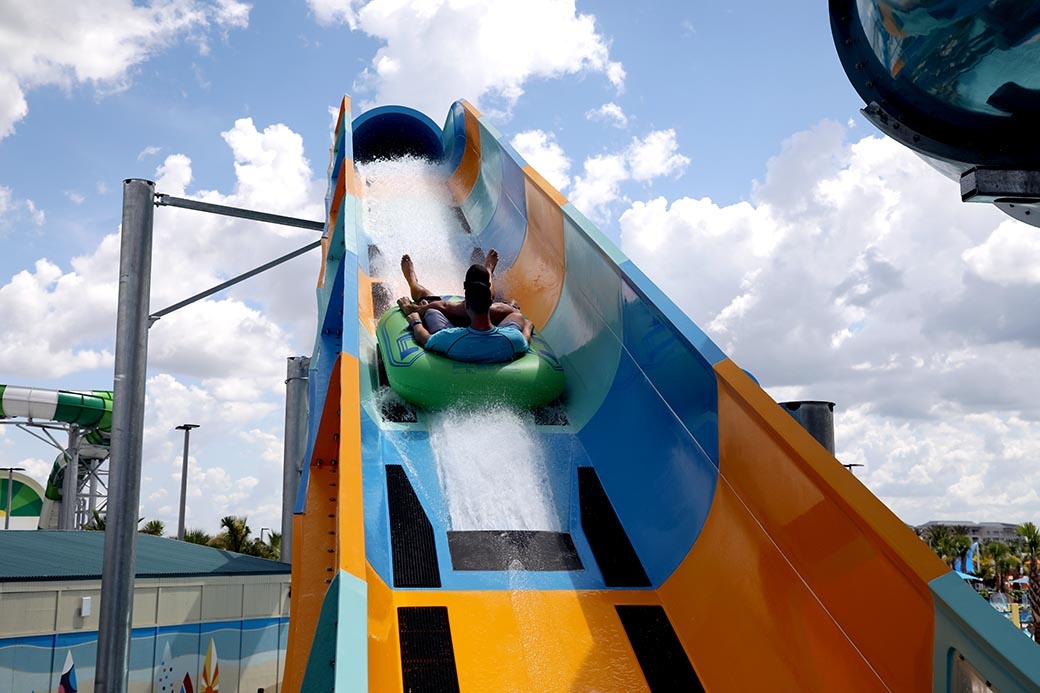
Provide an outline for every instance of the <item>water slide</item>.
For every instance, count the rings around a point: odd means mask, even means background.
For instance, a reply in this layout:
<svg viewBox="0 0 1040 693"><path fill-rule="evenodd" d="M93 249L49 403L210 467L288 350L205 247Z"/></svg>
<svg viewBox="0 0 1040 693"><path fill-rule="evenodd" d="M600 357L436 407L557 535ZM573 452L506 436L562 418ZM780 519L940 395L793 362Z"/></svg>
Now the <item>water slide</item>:
<svg viewBox="0 0 1040 693"><path fill-rule="evenodd" d="M389 691L881 691L1038 690L1040 662L1037 647L991 608L715 344L589 221L522 159L472 104L454 103L442 128L408 107L384 107L354 118L344 98L331 157L322 268L318 280L318 333L311 363L309 443L294 520L292 604L284 690ZM402 406L382 385L375 327L399 287L399 267L380 240L365 204L379 184L359 162L411 155L439 161L457 227L448 249L464 259L475 248L500 251L495 287L518 301L559 357L566 374L566 392L550 411L433 412Z"/></svg>
<svg viewBox="0 0 1040 693"><path fill-rule="evenodd" d="M85 464L78 468L78 482L86 479L91 467L99 465L109 454L112 407L112 392L97 390L86 392L47 389L0 384L0 418L25 418L32 422L58 422L77 426L80 434L77 444L79 457ZM39 529L58 529L63 499L65 470L73 450L65 450L56 457L45 487L39 525Z"/></svg>

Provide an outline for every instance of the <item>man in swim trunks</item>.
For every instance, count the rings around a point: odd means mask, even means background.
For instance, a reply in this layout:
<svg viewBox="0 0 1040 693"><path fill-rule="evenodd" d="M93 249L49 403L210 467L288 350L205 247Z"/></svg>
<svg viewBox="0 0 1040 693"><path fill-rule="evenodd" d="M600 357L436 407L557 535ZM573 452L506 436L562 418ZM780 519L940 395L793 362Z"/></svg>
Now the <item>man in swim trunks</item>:
<svg viewBox="0 0 1040 693"><path fill-rule="evenodd" d="M410 256L404 255L401 261L402 272L408 282L411 298L403 297L397 303L409 318L417 343L426 349L455 360L474 363L496 363L509 361L526 353L534 324L524 316L515 304L493 302L493 273L498 261L498 251L490 249L484 263L471 265L464 281L465 301L446 301L435 295L419 283Z"/></svg>

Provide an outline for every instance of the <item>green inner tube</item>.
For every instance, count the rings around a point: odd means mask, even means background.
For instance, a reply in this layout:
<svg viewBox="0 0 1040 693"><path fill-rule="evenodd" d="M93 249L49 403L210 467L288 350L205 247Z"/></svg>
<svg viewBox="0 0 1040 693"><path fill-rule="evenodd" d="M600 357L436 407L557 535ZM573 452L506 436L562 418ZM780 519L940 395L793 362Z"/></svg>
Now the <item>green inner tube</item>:
<svg viewBox="0 0 1040 693"><path fill-rule="evenodd" d="M537 333L533 334L528 352L516 360L497 364L474 364L455 361L425 350L416 343L406 317L395 305L381 317L377 326L377 338L390 387L407 402L427 409L472 408L501 404L527 409L547 404L557 398L563 392L565 381L563 367L545 340Z"/></svg>

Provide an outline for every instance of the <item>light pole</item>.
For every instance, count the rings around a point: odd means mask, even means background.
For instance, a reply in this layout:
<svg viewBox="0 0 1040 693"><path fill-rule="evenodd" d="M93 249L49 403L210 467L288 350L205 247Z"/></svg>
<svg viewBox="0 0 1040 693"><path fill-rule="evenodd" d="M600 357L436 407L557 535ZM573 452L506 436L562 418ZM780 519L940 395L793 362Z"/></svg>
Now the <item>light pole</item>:
<svg viewBox="0 0 1040 693"><path fill-rule="evenodd" d="M185 522L186 500L188 469L189 436L192 429L200 427L199 425L186 423L176 427L175 430L184 430L183 460L180 501L180 509L177 539L183 542L185 533Z"/></svg>
<svg viewBox="0 0 1040 693"><path fill-rule="evenodd" d="M15 467L5 467L0 469L8 472L8 481L6 499L4 528L5 530L9 529L10 524L11 510L13 491L13 473L16 471L25 471L25 468Z"/></svg>
<svg viewBox="0 0 1040 693"><path fill-rule="evenodd" d="M264 531L271 532L271 529L266 527L262 527L260 533L260 540L262 544L264 540Z"/></svg>

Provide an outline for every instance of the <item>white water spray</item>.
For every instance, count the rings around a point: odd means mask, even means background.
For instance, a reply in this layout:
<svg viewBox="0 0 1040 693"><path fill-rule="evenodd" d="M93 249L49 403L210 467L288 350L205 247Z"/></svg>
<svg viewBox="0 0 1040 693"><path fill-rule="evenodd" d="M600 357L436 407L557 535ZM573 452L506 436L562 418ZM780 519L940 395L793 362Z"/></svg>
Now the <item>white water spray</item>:
<svg viewBox="0 0 1040 693"><path fill-rule="evenodd" d="M463 277L468 266L472 245L454 212L453 204L442 167L420 159L406 157L402 159L375 161L357 167L366 187L363 199L364 226L371 242L379 247L383 260L380 267L373 268L373 272L389 283L395 298L408 294L408 288L401 274L399 262L403 253L412 256L420 282L435 294L461 294Z"/></svg>
<svg viewBox="0 0 1040 693"><path fill-rule="evenodd" d="M504 407L482 411L446 412L431 417L430 440L437 462L441 484L448 506L451 530L532 530L561 531L561 520L554 503L544 451L534 426L517 413Z"/></svg>

